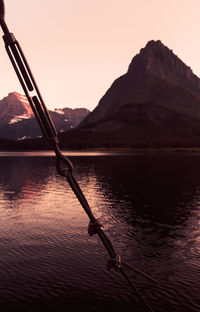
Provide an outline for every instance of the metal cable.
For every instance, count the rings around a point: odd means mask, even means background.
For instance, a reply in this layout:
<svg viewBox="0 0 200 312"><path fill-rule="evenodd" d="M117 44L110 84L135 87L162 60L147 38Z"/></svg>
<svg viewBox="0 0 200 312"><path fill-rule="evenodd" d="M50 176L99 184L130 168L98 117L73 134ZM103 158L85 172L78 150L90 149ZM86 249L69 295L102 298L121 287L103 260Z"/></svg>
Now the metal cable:
<svg viewBox="0 0 200 312"><path fill-rule="evenodd" d="M120 271L120 272L128 283L129 285L134 291L143 303L144 305L148 310L148 311L153 312L153 310L133 283L122 268L122 264L123 265L156 283L157 283L157 281L147 274L142 271L131 266L125 262L120 260L122 259L119 257L121 256L117 255L111 242L105 233L102 228L102 226L99 226L97 232L93 233L98 235L109 254L111 258L111 266ZM95 222L97 221L94 216L88 203L75 177L74 176L72 171L68 168L65 171L62 167L62 169L57 165L58 172L63 176L65 176L70 186L71 187L82 206L84 210L88 216L91 222ZM66 163L67 165L67 160Z"/></svg>
<svg viewBox="0 0 200 312"><path fill-rule="evenodd" d="M57 133L54 125L42 98L34 78L21 48L19 44L12 33L10 33L4 19L4 4L3 0L0 0L0 24L4 33L3 39L5 43L5 47L18 78L24 91L35 116L44 135L54 150L57 158L56 165L58 173L66 178L70 186L90 220L88 231L89 235L98 234L111 259L108 263L109 267L112 267L120 271L132 289L133 289L149 311L153 312L152 308L148 304L124 271L121 266L123 265L148 278L155 282L155 280L145 273L121 261L121 257L116 253L111 242L103 230L102 226L94 216L88 203L76 179L73 174L73 166L69 159L63 155L59 148ZM29 92L35 91L36 95L32 96Z"/></svg>
<svg viewBox="0 0 200 312"><path fill-rule="evenodd" d="M120 270L120 271L128 283L130 287L134 290L139 299L143 302L144 306L151 312L155 312L154 311L152 308L145 299L140 292L132 282L129 278L125 272L121 267Z"/></svg>

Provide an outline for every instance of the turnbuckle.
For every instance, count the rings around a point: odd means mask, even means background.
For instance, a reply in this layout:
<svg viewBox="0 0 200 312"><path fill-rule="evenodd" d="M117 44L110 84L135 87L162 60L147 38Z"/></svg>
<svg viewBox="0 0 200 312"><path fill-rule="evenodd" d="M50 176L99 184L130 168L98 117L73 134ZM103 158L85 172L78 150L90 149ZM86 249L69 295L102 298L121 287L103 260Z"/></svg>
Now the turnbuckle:
<svg viewBox="0 0 200 312"><path fill-rule="evenodd" d="M123 275L130 285L136 292L149 311L153 311L131 282L126 274L121 268L121 264L124 264L131 269L154 281L152 278L143 272L131 267L124 262L121 261L121 257L115 253L114 249L110 241L102 229L102 225L98 221L93 215L88 203L77 181L73 176L73 166L69 159L62 154L58 146L58 142L57 133L53 123L46 107L40 93L25 57L19 44L12 33L10 33L4 19L5 12L4 1L0 0L0 24L4 33L3 39L4 39L6 50L19 80L27 98L35 116L45 137L46 137L53 147L57 157L56 167L59 174L66 177L71 187L81 204L90 219L88 230L89 235L98 234L109 254L111 258L108 262L108 268L113 268L116 270L120 270ZM28 92L35 92L36 94L32 96ZM63 162L66 167L62 166Z"/></svg>
<svg viewBox="0 0 200 312"><path fill-rule="evenodd" d="M24 54L19 44L14 35L14 34L10 33L4 18L5 14L4 0L0 0L0 24L4 33L3 40L4 38L5 47L8 55L13 66L17 76L35 116L43 133L53 147L58 144L57 132L47 109L41 95L36 83L29 66Z"/></svg>

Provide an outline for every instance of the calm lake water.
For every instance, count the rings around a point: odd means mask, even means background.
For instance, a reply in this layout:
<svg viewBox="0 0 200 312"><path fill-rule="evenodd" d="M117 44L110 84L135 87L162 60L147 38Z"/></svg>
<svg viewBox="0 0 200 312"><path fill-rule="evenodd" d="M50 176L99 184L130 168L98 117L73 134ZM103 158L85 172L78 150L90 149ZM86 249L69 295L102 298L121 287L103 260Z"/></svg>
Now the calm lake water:
<svg viewBox="0 0 200 312"><path fill-rule="evenodd" d="M88 218L65 180L55 172L55 158L49 154L38 156L29 153L29 157L15 154L9 157L5 154L1 154L0 161L0 311L60 311L86 312L121 311L147 311L142 303L128 285L119 272L107 271L107 262L109 258L98 236L89 237L87 233ZM70 158L75 167L75 174L88 200L95 215L104 226L104 230L112 242L116 250L124 260L149 274L157 280L158 284L153 283L145 278L126 270L131 279L154 310L158 312L190 312L200 312L200 155L196 154L100 155L96 154L81 156L73 154Z"/></svg>

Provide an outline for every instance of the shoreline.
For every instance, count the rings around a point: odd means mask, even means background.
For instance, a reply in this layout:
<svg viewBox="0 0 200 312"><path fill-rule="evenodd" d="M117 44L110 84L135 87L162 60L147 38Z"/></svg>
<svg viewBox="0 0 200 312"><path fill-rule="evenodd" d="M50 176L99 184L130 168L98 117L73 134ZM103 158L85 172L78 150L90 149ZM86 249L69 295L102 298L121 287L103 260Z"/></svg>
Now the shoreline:
<svg viewBox="0 0 200 312"><path fill-rule="evenodd" d="M111 149L105 148L101 148L79 149L65 149L61 150L63 154L71 156L100 156L119 155L123 156L124 155L155 154L168 154L166 153L173 154L185 153L188 154L192 153L196 154L200 153L200 147L188 148L181 147L179 148L175 148L167 147L165 148L131 148L109 148ZM0 157L7 156L55 156L55 154L54 150L49 149L39 150L41 149L35 150L37 149L29 150L18 150L12 149L14 150L6 150L0 151Z"/></svg>

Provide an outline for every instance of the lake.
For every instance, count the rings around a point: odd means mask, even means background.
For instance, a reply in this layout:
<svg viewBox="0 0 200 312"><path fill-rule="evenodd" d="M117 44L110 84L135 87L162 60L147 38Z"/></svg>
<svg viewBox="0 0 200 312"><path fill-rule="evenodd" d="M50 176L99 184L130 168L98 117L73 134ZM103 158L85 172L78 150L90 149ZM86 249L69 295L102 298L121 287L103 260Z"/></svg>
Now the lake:
<svg viewBox="0 0 200 312"><path fill-rule="evenodd" d="M55 158L52 153L37 153L0 153L0 302L0 312L45 311L85 311L89 312L116 311L147 311L143 304L129 286L119 272L107 269L108 255L97 235L90 237L87 232L88 218L64 178L58 175L55 168ZM127 274L154 311L164 312L168 311L179 312L200 312L200 158L200 154L180 153L154 153L145 154L95 153L89 154L71 153L70 159L75 167L74 173L95 215L103 225L106 233L123 260L145 272L157 280L158 284L153 283L147 279L126 269Z"/></svg>

